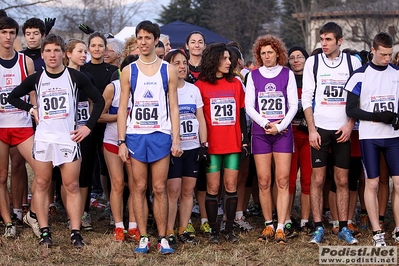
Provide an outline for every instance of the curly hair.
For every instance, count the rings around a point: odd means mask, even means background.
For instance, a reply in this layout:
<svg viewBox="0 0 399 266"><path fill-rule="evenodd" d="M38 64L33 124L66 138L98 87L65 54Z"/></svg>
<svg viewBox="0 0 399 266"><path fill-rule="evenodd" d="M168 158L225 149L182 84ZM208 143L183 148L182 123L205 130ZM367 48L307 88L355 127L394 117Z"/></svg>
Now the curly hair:
<svg viewBox="0 0 399 266"><path fill-rule="evenodd" d="M220 63L225 51L228 51L230 57L230 61L233 62L237 61L235 53L230 50L224 43L213 43L206 47L203 53L201 63L201 71L199 75L199 79L203 81L208 82L212 84L215 84L217 80L216 74ZM231 64L228 73L222 75L227 81L232 82L235 77L234 71L233 64Z"/></svg>
<svg viewBox="0 0 399 266"><path fill-rule="evenodd" d="M263 66L263 62L261 58L260 52L262 47L270 45L272 48L277 54L277 64L283 66L287 65L288 61L287 50L284 43L283 44L282 40L274 36L270 35L264 35L266 36L262 36L258 37L254 44L252 49L253 55L257 64L258 67Z"/></svg>
<svg viewBox="0 0 399 266"><path fill-rule="evenodd" d="M130 36L132 37L127 38L124 45L124 49L122 55L123 57L127 57L130 53L132 51L136 49L137 49L138 45L136 36L134 35Z"/></svg>

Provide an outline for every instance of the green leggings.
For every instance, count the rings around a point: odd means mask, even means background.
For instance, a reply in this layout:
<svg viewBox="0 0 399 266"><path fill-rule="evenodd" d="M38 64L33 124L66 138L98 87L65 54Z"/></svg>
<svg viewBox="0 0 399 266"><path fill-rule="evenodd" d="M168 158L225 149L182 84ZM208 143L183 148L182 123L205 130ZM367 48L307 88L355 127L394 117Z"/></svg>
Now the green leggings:
<svg viewBox="0 0 399 266"><path fill-rule="evenodd" d="M223 163L225 168L233 170L239 170L240 164L240 153L232 153L230 154L219 154L209 155L210 157L210 165L207 167L206 172L209 173L213 173L218 172L221 170Z"/></svg>

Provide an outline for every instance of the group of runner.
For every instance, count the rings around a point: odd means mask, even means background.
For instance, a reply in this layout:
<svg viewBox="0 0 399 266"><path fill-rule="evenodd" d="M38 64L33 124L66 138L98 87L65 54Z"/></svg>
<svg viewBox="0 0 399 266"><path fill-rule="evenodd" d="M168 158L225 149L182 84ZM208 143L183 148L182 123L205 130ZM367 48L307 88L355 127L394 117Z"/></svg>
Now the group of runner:
<svg viewBox="0 0 399 266"><path fill-rule="evenodd" d="M354 226L353 217L357 199L357 183L362 171L351 150L360 149L365 170L364 215L368 214L373 232L372 242L376 246L386 246L380 222L377 195L380 172L380 156L384 157L393 181L392 206L398 206L399 166L394 160L399 157L398 79L397 68L389 63L393 50L392 36L382 32L375 36L372 49L373 59L362 66L359 58L339 50L343 40L341 27L332 21L320 28L321 52L309 57L305 49L297 46L288 50L279 38L269 35L258 37L253 47L253 55L258 68L245 72L241 46L236 42L207 44L202 32L192 32L187 38L185 47L172 50L167 36L161 36L165 45L159 45L161 34L159 26L151 21L143 21L136 26L135 34L124 43L106 38L102 33L89 31L88 47L82 40L70 40L66 43L60 36L46 33L45 23L37 18L29 19L22 28L30 53L15 52L14 45L20 27L11 17L0 18L0 71L2 75L0 125L0 211L6 227L5 237L16 237L16 228L11 219L9 196L7 185L9 156L19 164L12 163L12 172L25 166L21 162L28 161L34 172L31 207L22 219L22 205L26 201L27 180L21 181L20 200L12 204L17 217L31 227L43 245L53 245L48 219L48 211L53 198L52 181L55 167L59 167L62 184L61 194L68 217L72 243L76 248L85 246L80 230L92 230L88 203L95 160L93 154L98 153L104 191L109 200L115 225L114 236L115 241L138 240L137 253L148 253L150 249L147 221L150 211L154 215L158 236L157 248L161 254L173 253L178 243L199 244L190 217L194 205L193 196L195 189L201 217L200 230L208 236L210 243L220 243L220 234L230 243L240 240L233 230L234 224L244 231L253 229L244 216L251 191L246 190L246 183L251 183L255 174L259 190L252 197L260 206L266 223L258 241L274 241L281 244L298 235L299 228L311 235L310 243L321 243L324 237L323 214L323 188L327 176L331 175L330 211L335 222L332 230L347 244L356 244L359 233ZM293 227L291 216L298 167L301 175L301 221L298 228ZM399 213L394 211L395 227L393 238L399 243ZM219 227L218 214L220 197L223 201L223 218ZM123 193L127 183L129 190L128 200L124 202ZM129 215L127 224L122 219L127 207ZM147 190L153 194L153 203L149 203ZM359 134L352 134L356 122ZM310 212L313 216L314 228L309 221ZM88 50L92 59L86 63ZM175 230L177 212L179 226ZM107 175L111 180L107 190Z"/></svg>

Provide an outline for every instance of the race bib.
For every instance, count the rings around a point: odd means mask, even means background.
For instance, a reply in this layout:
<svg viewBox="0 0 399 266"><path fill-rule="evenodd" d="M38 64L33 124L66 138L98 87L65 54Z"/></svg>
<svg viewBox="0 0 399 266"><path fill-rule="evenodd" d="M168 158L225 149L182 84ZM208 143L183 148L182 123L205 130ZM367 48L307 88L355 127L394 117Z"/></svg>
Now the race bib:
<svg viewBox="0 0 399 266"><path fill-rule="evenodd" d="M58 119L67 117L69 113L69 100L68 93L66 88L53 88L55 89L50 89L42 92L42 109L44 112L43 119Z"/></svg>
<svg viewBox="0 0 399 266"><path fill-rule="evenodd" d="M236 103L234 98L232 97L228 97L226 98L212 98L210 99L211 117L211 121L213 126L235 125L236 121Z"/></svg>
<svg viewBox="0 0 399 266"><path fill-rule="evenodd" d="M343 95L344 90L344 86L336 85L326 85L325 87L324 85L324 90L322 99L321 104L325 106L329 106L346 105L346 100L344 96Z"/></svg>
<svg viewBox="0 0 399 266"><path fill-rule="evenodd" d="M280 91L277 91L273 92L259 92L258 95L258 103L260 114L265 118L269 120L274 119L283 119L285 116L285 110L286 108L285 103L285 99L283 93Z"/></svg>
<svg viewBox="0 0 399 266"><path fill-rule="evenodd" d="M370 105L373 109L373 112L379 112L388 111L395 112L396 114L396 110L395 106L396 100L395 95L382 95L378 96L371 96L370 101Z"/></svg>
<svg viewBox="0 0 399 266"><path fill-rule="evenodd" d="M199 125L198 121L196 117L193 113L183 113L185 114L180 114L180 140L183 141L194 140L198 139L198 131Z"/></svg>
<svg viewBox="0 0 399 266"><path fill-rule="evenodd" d="M134 128L147 128L145 129L154 128L160 128L159 119L159 101L151 101L144 100L140 101L135 101L134 106L133 113L134 111L133 117L135 121L134 122Z"/></svg>
<svg viewBox="0 0 399 266"><path fill-rule="evenodd" d="M90 118L89 107L89 103L88 101L78 102L78 109L77 113L78 125L79 126L85 125L89 118Z"/></svg>
<svg viewBox="0 0 399 266"><path fill-rule="evenodd" d="M0 88L0 112L5 113L13 113L22 112L22 110L17 108L12 105L8 103L7 99L10 93L12 92L13 88Z"/></svg>

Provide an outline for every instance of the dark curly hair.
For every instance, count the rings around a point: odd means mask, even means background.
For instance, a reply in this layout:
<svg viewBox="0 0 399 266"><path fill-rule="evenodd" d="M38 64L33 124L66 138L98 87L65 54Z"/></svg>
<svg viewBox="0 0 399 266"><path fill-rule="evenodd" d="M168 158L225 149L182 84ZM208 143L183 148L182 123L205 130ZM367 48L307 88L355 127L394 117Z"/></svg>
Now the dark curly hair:
<svg viewBox="0 0 399 266"><path fill-rule="evenodd" d="M270 35L264 35L266 36L262 36L258 37L254 44L252 49L253 55L257 64L258 68L259 67L263 66L263 62L261 58L260 52L262 47L270 45L272 48L277 54L277 64L283 66L287 65L288 61L287 50L284 43L283 44L282 40L274 36Z"/></svg>
<svg viewBox="0 0 399 266"><path fill-rule="evenodd" d="M213 84L215 84L218 78L216 76L220 62L224 55L224 51L228 51L230 58L230 62L236 62L237 60L235 53L230 50L224 43L212 43L206 47L203 53L201 63L201 71L198 79ZM223 74L227 81L232 82L235 77L233 65L231 63L228 74Z"/></svg>

